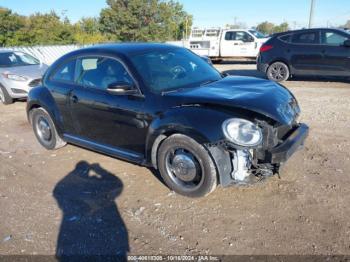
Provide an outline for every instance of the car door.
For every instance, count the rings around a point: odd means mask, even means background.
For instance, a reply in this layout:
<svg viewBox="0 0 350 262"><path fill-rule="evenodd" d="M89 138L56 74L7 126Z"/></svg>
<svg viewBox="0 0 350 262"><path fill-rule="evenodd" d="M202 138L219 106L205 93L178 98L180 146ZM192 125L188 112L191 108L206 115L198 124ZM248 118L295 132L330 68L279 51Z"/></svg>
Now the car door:
<svg viewBox="0 0 350 262"><path fill-rule="evenodd" d="M75 73L76 59L70 59L64 62L60 65L57 68L47 79L46 84L51 94L55 101L55 103L59 112L60 118L64 127L64 132L74 135L77 135L76 131L73 124L72 118L69 107L67 107L67 103L69 96L71 92L76 86L74 81Z"/></svg>
<svg viewBox="0 0 350 262"><path fill-rule="evenodd" d="M221 56L224 57L235 57L254 56L252 54L255 47L255 44L254 39L251 35L244 31L227 31L225 34L224 39L222 39L221 44Z"/></svg>
<svg viewBox="0 0 350 262"><path fill-rule="evenodd" d="M70 95L71 112L74 125L81 139L101 145L138 153L143 155L147 128L147 123L144 118L143 110L144 102L144 98L140 91L135 95L125 95L113 94L107 90L109 86L117 82L123 82L132 85L138 89L137 84L121 61L113 58L99 56L80 57L77 61L77 77L76 81L77 85Z"/></svg>
<svg viewBox="0 0 350 262"><path fill-rule="evenodd" d="M344 45L345 40L349 39L349 35L335 30L328 29L326 30L322 30L321 35L321 42L323 50L323 64L322 62L323 70L325 75L336 76L350 76L350 48L345 46Z"/></svg>
<svg viewBox="0 0 350 262"><path fill-rule="evenodd" d="M322 47L320 44L320 30L308 30L299 33L295 33L292 37L291 43L287 48L286 52L290 57L290 63L292 67L293 72L298 75L310 75L317 74L321 73L322 69L322 64L323 58Z"/></svg>

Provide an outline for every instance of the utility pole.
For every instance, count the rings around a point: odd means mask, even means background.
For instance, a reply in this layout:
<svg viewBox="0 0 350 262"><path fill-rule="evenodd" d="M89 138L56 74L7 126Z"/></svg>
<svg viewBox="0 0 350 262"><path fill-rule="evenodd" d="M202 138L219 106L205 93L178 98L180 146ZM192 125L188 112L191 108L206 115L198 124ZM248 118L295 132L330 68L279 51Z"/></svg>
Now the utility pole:
<svg viewBox="0 0 350 262"><path fill-rule="evenodd" d="M310 29L313 25L314 10L315 2L317 0L311 0L310 16L309 19L309 27Z"/></svg>

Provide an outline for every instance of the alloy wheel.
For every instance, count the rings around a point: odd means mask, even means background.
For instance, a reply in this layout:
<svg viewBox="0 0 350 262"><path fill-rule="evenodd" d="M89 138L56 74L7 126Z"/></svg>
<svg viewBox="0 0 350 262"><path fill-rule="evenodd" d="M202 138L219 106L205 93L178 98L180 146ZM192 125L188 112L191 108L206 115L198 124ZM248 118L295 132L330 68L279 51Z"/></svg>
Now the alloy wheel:
<svg viewBox="0 0 350 262"><path fill-rule="evenodd" d="M273 65L272 64L271 73L271 74L274 80L275 78L277 81L285 79L286 75L287 77L287 72L286 68L283 65L277 64Z"/></svg>

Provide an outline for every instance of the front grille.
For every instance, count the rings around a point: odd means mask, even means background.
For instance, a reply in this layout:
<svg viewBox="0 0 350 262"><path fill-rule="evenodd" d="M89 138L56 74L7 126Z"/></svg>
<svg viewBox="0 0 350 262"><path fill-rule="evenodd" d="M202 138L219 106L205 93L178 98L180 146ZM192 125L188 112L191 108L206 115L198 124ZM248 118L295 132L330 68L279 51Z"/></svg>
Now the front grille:
<svg viewBox="0 0 350 262"><path fill-rule="evenodd" d="M30 88L31 87L35 87L41 84L41 79L35 79L33 80L29 83Z"/></svg>

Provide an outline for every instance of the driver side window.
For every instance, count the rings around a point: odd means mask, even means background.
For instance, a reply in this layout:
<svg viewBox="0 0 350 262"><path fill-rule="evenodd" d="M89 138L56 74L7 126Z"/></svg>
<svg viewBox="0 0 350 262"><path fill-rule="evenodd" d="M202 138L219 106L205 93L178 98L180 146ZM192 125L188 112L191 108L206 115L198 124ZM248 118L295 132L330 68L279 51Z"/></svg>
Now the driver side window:
<svg viewBox="0 0 350 262"><path fill-rule="evenodd" d="M248 42L252 42L254 39L249 34L245 32L239 31L240 32L236 32L236 35L235 40L237 41Z"/></svg>
<svg viewBox="0 0 350 262"><path fill-rule="evenodd" d="M344 41L346 41L348 38L344 36L333 31L323 31L322 34L322 44L328 45L337 46L343 45Z"/></svg>
<svg viewBox="0 0 350 262"><path fill-rule="evenodd" d="M124 67L119 61L110 58L102 57L86 57L78 60L78 72L77 83L83 86L102 90L106 90L110 85L118 82L122 82L130 84L133 84L133 80Z"/></svg>
<svg viewBox="0 0 350 262"><path fill-rule="evenodd" d="M230 41L235 41L250 42L254 41L253 37L246 32L242 31L228 31L230 32L226 32L225 36L225 40Z"/></svg>

